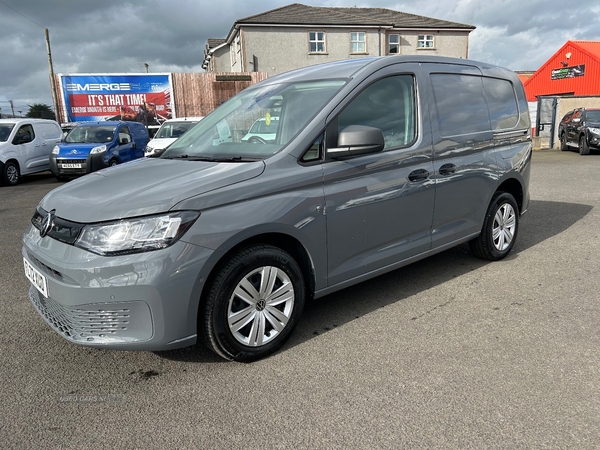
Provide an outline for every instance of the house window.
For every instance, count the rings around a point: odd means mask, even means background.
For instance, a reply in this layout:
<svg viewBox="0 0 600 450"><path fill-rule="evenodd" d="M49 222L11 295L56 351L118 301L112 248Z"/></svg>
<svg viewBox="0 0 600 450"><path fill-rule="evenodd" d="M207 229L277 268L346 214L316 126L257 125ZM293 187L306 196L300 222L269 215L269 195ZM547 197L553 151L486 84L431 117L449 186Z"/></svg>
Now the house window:
<svg viewBox="0 0 600 450"><path fill-rule="evenodd" d="M434 48L434 36L432 35L418 35L418 43L417 47L420 48Z"/></svg>
<svg viewBox="0 0 600 450"><path fill-rule="evenodd" d="M318 32L309 32L309 49L310 53L325 53L326 49L325 44L325 32Z"/></svg>
<svg viewBox="0 0 600 450"><path fill-rule="evenodd" d="M366 32L352 32L350 37L351 39L350 53L366 53Z"/></svg>
<svg viewBox="0 0 600 450"><path fill-rule="evenodd" d="M396 34L390 34L388 37L388 54L399 54L400 44L400 35Z"/></svg>

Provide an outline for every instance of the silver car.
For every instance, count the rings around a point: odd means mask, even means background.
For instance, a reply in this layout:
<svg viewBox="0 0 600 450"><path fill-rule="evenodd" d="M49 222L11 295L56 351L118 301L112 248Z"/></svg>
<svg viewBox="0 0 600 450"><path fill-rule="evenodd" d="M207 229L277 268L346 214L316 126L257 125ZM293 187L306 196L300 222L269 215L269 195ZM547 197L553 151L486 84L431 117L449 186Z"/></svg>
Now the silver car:
<svg viewBox="0 0 600 450"><path fill-rule="evenodd" d="M514 72L469 60L415 56L400 56L350 60L308 67L271 78L248 88L219 107L171 146L160 158L148 158L95 172L53 190L41 201L23 238L22 253L31 303L51 327L70 342L93 347L134 350L165 350L192 345L200 340L223 358L245 362L266 356L281 347L299 321L306 301L318 298L468 241L475 256L498 261L510 252L517 238L520 217L528 208L531 150L530 119L522 86ZM251 143L242 140L256 120L277 116L279 121L273 140Z"/></svg>

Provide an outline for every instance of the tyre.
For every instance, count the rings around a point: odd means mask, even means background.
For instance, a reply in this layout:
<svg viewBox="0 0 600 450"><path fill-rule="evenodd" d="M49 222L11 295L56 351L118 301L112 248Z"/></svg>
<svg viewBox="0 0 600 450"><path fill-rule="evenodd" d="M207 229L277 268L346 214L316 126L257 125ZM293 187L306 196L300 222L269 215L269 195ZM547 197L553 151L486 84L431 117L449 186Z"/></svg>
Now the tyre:
<svg viewBox="0 0 600 450"><path fill-rule="evenodd" d="M563 132L560 137L560 149L561 151L565 151L568 150L567 144L566 141L566 134Z"/></svg>
<svg viewBox="0 0 600 450"><path fill-rule="evenodd" d="M289 337L299 319L303 309L305 298L305 283L299 266L289 254L279 248L267 245L255 245L242 250L221 266L209 286L203 307L199 310L198 327L206 345L219 355L230 360L248 362L267 356L280 348Z"/></svg>
<svg viewBox="0 0 600 450"><path fill-rule="evenodd" d="M579 140L579 151L580 155L589 155L590 153L590 149L587 143L585 136L581 136Z"/></svg>
<svg viewBox="0 0 600 450"><path fill-rule="evenodd" d="M110 160L109 165L110 167L118 165L118 160L113 158L113 159Z"/></svg>
<svg viewBox="0 0 600 450"><path fill-rule="evenodd" d="M504 192L497 192L493 197L486 213L481 233L478 237L469 242L470 249L477 257L488 260L495 261L502 259L510 252L517 238L519 222L519 213L518 206L514 198L511 194Z"/></svg>
<svg viewBox="0 0 600 450"><path fill-rule="evenodd" d="M7 161L4 165L2 172L2 180L5 185L12 186L17 185L20 179L20 175L19 166L15 162L11 161Z"/></svg>

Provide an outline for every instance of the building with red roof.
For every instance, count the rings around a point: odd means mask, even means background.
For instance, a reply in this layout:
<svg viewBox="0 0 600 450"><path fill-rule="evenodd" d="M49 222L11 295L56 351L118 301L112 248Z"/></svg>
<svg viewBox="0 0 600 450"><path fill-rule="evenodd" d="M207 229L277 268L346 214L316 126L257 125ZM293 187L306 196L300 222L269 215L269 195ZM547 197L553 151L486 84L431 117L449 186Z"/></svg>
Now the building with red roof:
<svg viewBox="0 0 600 450"><path fill-rule="evenodd" d="M539 96L600 96L600 41L568 41L530 77L523 82L528 101L532 102L537 100Z"/></svg>

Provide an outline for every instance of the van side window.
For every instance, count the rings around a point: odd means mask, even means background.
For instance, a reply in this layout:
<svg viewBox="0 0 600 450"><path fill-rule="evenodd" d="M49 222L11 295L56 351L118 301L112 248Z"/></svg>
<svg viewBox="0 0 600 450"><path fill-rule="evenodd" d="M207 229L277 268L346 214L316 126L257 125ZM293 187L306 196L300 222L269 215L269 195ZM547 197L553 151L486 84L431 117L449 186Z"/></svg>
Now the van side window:
<svg viewBox="0 0 600 450"><path fill-rule="evenodd" d="M323 133L313 143L305 153L301 160L305 162L313 161L321 159L321 154L323 138Z"/></svg>
<svg viewBox="0 0 600 450"><path fill-rule="evenodd" d="M15 137L13 141L17 144L21 143L21 138L27 136L31 137L31 141L35 139L35 134L32 125L28 124L20 127L15 135Z"/></svg>
<svg viewBox="0 0 600 450"><path fill-rule="evenodd" d="M491 130L488 108L485 99L482 77L478 76L450 74L438 74L430 74L431 83L433 87L434 99L438 117L438 122L441 136L447 137L480 132Z"/></svg>
<svg viewBox="0 0 600 450"><path fill-rule="evenodd" d="M348 104L338 117L338 132L351 125L364 125L378 128L382 130L385 144L384 149L396 148L409 145L415 139L416 133L416 117L414 80L413 76L404 74L390 77L379 80L370 85Z"/></svg>
<svg viewBox="0 0 600 450"><path fill-rule="evenodd" d="M483 82L490 115L492 130L497 130L514 128L518 123L519 115L516 97L512 83L507 80L484 77Z"/></svg>
<svg viewBox="0 0 600 450"><path fill-rule="evenodd" d="M131 138L129 128L125 126L119 130L118 140L119 138L119 142L120 144L122 141L126 141L124 143L126 144L131 142Z"/></svg>

